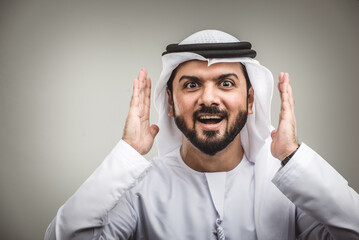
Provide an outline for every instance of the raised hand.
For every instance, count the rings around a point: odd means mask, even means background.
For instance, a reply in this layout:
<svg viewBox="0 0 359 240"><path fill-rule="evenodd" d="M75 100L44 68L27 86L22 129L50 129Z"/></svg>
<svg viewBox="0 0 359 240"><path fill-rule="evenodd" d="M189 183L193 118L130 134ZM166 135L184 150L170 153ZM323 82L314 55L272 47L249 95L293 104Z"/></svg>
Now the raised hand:
<svg viewBox="0 0 359 240"><path fill-rule="evenodd" d="M297 141L296 134L296 123L294 111L294 101L288 73L281 72L279 75L278 89L280 93L281 103L281 110L280 112L278 128L272 131L271 135L272 139L271 148L272 155L282 161L283 160L298 148L299 145Z"/></svg>
<svg viewBox="0 0 359 240"><path fill-rule="evenodd" d="M150 98L151 94L151 80L147 76L147 71L143 68L139 73L138 78L134 79L133 86L133 91L130 106L129 112L127 117L123 135L122 139L125 141L141 154L143 155L149 152L153 144L155 136L156 136L159 130L158 125L150 125L149 120L151 100Z"/></svg>

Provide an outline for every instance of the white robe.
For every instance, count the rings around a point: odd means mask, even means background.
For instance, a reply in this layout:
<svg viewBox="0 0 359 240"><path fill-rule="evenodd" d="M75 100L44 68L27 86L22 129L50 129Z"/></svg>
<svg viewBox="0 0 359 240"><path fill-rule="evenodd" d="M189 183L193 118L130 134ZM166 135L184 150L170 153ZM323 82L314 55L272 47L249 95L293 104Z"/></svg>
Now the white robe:
<svg viewBox="0 0 359 240"><path fill-rule="evenodd" d="M262 240L313 239L349 239L359 239L359 195L347 185L347 181L316 153L303 143L288 164L282 168L278 160L268 156L266 161L257 161L254 166L254 181L248 180L248 184L254 183L254 202L248 194L241 199L236 191L233 195L234 183L225 184L227 189L223 189L224 199L223 204L217 202L212 198L221 194L211 192L214 188L218 192L221 188L211 187L211 178L187 168L178 157L178 150L149 162L123 141L120 142L96 170L77 191L59 210L56 217L49 226L44 239L199 239L217 239L214 234L215 222L223 208L223 220L222 225L227 239L247 239L245 233L252 237L253 230L257 238ZM241 205L232 203L233 201L247 199L246 209L241 209ZM236 182L229 171L225 179ZM241 231L235 228L242 221ZM253 189L249 187L244 192L250 193ZM246 225L248 231L244 231Z"/></svg>

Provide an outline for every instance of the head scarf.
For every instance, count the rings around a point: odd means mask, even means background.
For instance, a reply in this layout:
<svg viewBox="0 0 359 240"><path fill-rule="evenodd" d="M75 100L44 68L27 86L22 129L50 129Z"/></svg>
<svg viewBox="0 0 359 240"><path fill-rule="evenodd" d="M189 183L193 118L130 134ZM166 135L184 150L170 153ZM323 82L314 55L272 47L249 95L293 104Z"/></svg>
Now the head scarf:
<svg viewBox="0 0 359 240"><path fill-rule="evenodd" d="M196 60L207 61L209 66L216 63L225 62L240 62L245 65L254 91L254 95L253 114L249 115L246 123L240 133L242 146L247 157L250 161L255 161L261 149L270 138L271 125L270 116L270 110L273 88L273 77L271 72L257 61L249 57L242 57L206 58L194 52L171 52L163 55L162 60L163 68L155 89L154 98L155 107L159 114L159 118L158 125L160 130L156 138L156 143L159 156L164 156L182 145L182 133L177 127L173 118L168 116L169 111L168 98L166 91L167 83L173 70L182 63L192 60ZM204 30L191 35L177 45L196 44L221 43L236 43L240 42L238 39L224 32L216 30Z"/></svg>

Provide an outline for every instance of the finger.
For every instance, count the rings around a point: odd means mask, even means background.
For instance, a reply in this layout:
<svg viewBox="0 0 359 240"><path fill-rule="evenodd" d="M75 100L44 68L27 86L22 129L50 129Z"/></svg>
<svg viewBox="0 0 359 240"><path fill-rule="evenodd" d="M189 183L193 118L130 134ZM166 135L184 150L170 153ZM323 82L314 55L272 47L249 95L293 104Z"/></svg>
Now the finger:
<svg viewBox="0 0 359 240"><path fill-rule="evenodd" d="M282 76L281 82L282 83L280 84L284 86L281 88L283 95L284 93L283 97L285 98L285 101L288 101L290 108L290 109L294 114L294 99L292 89L290 82L289 74L288 73L284 73Z"/></svg>
<svg viewBox="0 0 359 240"><path fill-rule="evenodd" d="M277 87L279 92L281 95L280 86L282 75L283 73L281 72L278 77L279 81L278 80Z"/></svg>
<svg viewBox="0 0 359 240"><path fill-rule="evenodd" d="M283 90L287 92L289 92L289 88L290 84L289 74L287 73L283 73L281 80L282 81L280 81L283 86L285 86L285 88Z"/></svg>
<svg viewBox="0 0 359 240"><path fill-rule="evenodd" d="M282 101L282 95L284 91L285 74L286 73L281 72L278 77L278 81L279 80L277 85L280 95Z"/></svg>
<svg viewBox="0 0 359 240"><path fill-rule="evenodd" d="M146 80L145 82L147 71L146 73L146 69L142 68L140 72L139 73L138 79L140 84L139 85L140 90L139 93L139 106L141 110L141 113L144 107L145 101L145 96Z"/></svg>
<svg viewBox="0 0 359 240"><path fill-rule="evenodd" d="M139 87L139 83L138 79L134 79L133 82L133 89L132 96L130 104L130 107L137 106L139 101L139 94L140 90Z"/></svg>
<svg viewBox="0 0 359 240"><path fill-rule="evenodd" d="M141 82L144 83L145 79L147 74L146 69L142 68L139 72L137 79Z"/></svg>
<svg viewBox="0 0 359 240"><path fill-rule="evenodd" d="M149 117L151 101L151 80L150 78L146 78L146 83L145 96L145 100L144 105L146 109L145 110L145 115Z"/></svg>
<svg viewBox="0 0 359 240"><path fill-rule="evenodd" d="M279 77L279 84L278 82L281 98L281 105L280 120L287 120L295 122L294 109L294 102L291 85L290 86L290 81L289 74L287 73L281 73Z"/></svg>
<svg viewBox="0 0 359 240"><path fill-rule="evenodd" d="M133 110L136 108L141 110L141 103L140 105L142 98L142 92L143 84L141 80L143 80L143 77L145 73L144 69L141 69L138 75L138 77L133 80L133 90L130 105L130 111L131 109Z"/></svg>
<svg viewBox="0 0 359 240"><path fill-rule="evenodd" d="M290 105L288 89L288 84L284 82L280 84L280 91L281 95L280 93L281 101L281 109L286 110L290 110Z"/></svg>
<svg viewBox="0 0 359 240"><path fill-rule="evenodd" d="M291 91L291 87L289 81L289 75L290 74L281 72L279 75L278 89L279 89L281 100L281 109L284 110L291 110L293 103Z"/></svg>
<svg viewBox="0 0 359 240"><path fill-rule="evenodd" d="M272 131L271 134L271 138L273 139L274 138L276 133L277 133L277 130L276 129Z"/></svg>
<svg viewBox="0 0 359 240"><path fill-rule="evenodd" d="M144 68L142 68L139 72L138 79L142 81L143 81L147 74L147 70Z"/></svg>
<svg viewBox="0 0 359 240"><path fill-rule="evenodd" d="M289 100L293 110L294 110L294 100L292 88L290 82L289 74L287 74L288 82L288 90Z"/></svg>
<svg viewBox="0 0 359 240"><path fill-rule="evenodd" d="M291 108L287 102L283 102L282 105L281 111L279 115L279 122L280 120L279 125L282 120L289 120L291 119L293 114L292 113L290 110Z"/></svg>
<svg viewBox="0 0 359 240"><path fill-rule="evenodd" d="M154 137L158 134L159 130L159 127L158 126L153 124L153 125L150 126L150 132L153 138L156 138Z"/></svg>
<svg viewBox="0 0 359 240"><path fill-rule="evenodd" d="M283 80L284 72L280 72L279 77L279 82L282 82Z"/></svg>

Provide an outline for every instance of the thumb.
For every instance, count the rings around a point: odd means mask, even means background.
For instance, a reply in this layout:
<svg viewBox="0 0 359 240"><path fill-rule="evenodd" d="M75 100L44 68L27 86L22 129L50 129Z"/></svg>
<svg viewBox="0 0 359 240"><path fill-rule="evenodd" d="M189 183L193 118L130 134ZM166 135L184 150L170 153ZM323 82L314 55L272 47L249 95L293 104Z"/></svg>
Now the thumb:
<svg viewBox="0 0 359 240"><path fill-rule="evenodd" d="M150 132L153 138L156 138L154 137L158 134L159 130L159 127L156 125L154 124L150 126Z"/></svg>
<svg viewBox="0 0 359 240"><path fill-rule="evenodd" d="M277 129L276 129L272 131L271 134L271 138L273 139L277 132Z"/></svg>

